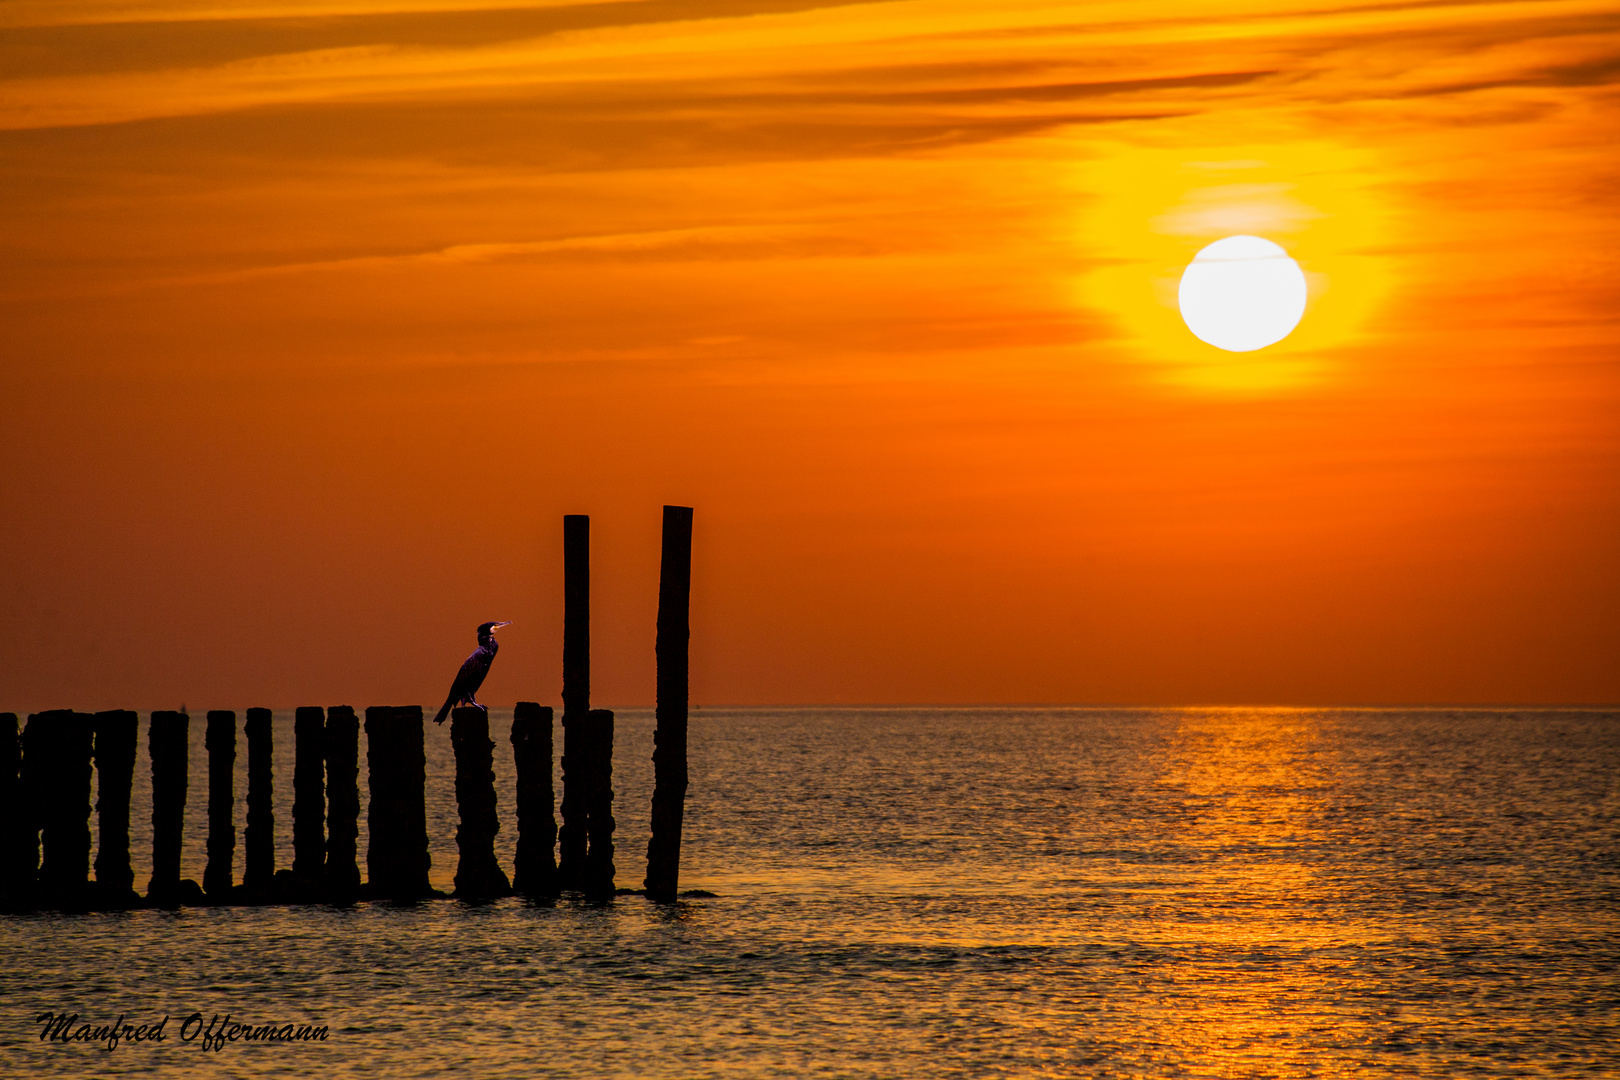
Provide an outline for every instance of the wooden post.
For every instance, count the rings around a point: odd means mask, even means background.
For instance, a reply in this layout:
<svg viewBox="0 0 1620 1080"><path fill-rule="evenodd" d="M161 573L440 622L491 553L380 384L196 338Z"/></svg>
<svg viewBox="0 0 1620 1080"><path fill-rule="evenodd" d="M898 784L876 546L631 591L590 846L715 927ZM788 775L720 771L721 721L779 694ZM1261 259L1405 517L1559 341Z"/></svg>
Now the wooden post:
<svg viewBox="0 0 1620 1080"><path fill-rule="evenodd" d="M17 713L0 713L0 908L17 910L29 905L37 870L37 841L30 832L31 813L22 792L22 746Z"/></svg>
<svg viewBox="0 0 1620 1080"><path fill-rule="evenodd" d="M273 732L271 711L266 708L249 708L246 715L245 730L248 747L248 782L245 832L244 836L245 858L243 886L255 899L262 899L272 886L275 870L273 793Z"/></svg>
<svg viewBox="0 0 1620 1080"><path fill-rule="evenodd" d="M372 895L399 899L397 834L403 824L401 820L403 809L399 791L397 752L392 744L391 707L374 706L366 708L365 717L368 805L367 886Z"/></svg>
<svg viewBox="0 0 1620 1080"><path fill-rule="evenodd" d="M324 876L325 848L325 713L320 707L298 707L295 714L295 748L293 826L294 861L292 871L298 890L307 892L318 887Z"/></svg>
<svg viewBox="0 0 1620 1080"><path fill-rule="evenodd" d="M358 745L359 723L352 706L333 706L328 709L324 744L328 805L328 835L325 864L325 885L327 896L334 901L345 902L355 898L361 885L357 861L357 843L359 804L358 783Z"/></svg>
<svg viewBox="0 0 1620 1080"><path fill-rule="evenodd" d="M32 908L38 900L38 872L40 857L40 830L46 813L45 804L49 796L48 763L49 752L45 725L37 723L34 715L30 715L18 739L18 777L17 796L18 816L15 836L17 843L15 857L19 872L13 890L17 907Z"/></svg>
<svg viewBox="0 0 1620 1080"><path fill-rule="evenodd" d="M584 752L583 728L587 721L590 698L590 603L589 516L568 514L564 518L565 621L563 669L563 787L559 841L559 882L563 889L579 889L583 886L587 851L588 767Z"/></svg>
<svg viewBox="0 0 1620 1080"><path fill-rule="evenodd" d="M368 891L375 897L405 901L433 895L427 874L431 866L425 824L425 736L421 706L394 707L380 706L366 709L369 808Z"/></svg>
<svg viewBox="0 0 1620 1080"><path fill-rule="evenodd" d="M688 784L687 756L689 615L692 525L693 510L687 507L664 506L661 567L656 643L657 687L654 762L655 781L651 812L651 836L647 852L646 896L667 903L677 897L685 796Z"/></svg>
<svg viewBox="0 0 1620 1080"><path fill-rule="evenodd" d="M99 830L99 842L95 865L97 903L109 907L128 907L139 899L133 888L134 876L131 864L129 832L132 786L138 734L138 715L129 709L98 712L94 718L94 760L97 779L97 811Z"/></svg>
<svg viewBox="0 0 1620 1080"><path fill-rule="evenodd" d="M39 901L47 906L80 907L88 898L91 833L89 826L94 717L69 710L54 710L30 716L25 734L25 755L37 747L42 757L38 778L41 785L40 847L41 853L38 875ZM27 737L38 725L38 733L32 741Z"/></svg>
<svg viewBox="0 0 1620 1080"><path fill-rule="evenodd" d="M209 760L209 783L207 859L202 886L210 901L217 903L229 901L233 880L233 862L235 843L233 778L236 753L236 713L228 710L212 710L207 713L205 745Z"/></svg>
<svg viewBox="0 0 1620 1080"><path fill-rule="evenodd" d="M565 714L583 715L589 711L590 693L590 570L589 515L566 515L564 519L565 602L564 664L562 693Z"/></svg>
<svg viewBox="0 0 1620 1080"><path fill-rule="evenodd" d="M554 810L553 770L553 710L533 702L517 702L510 735L516 770L516 809L518 834L512 885L516 891L531 897L554 897L559 893L555 855L557 828Z"/></svg>
<svg viewBox="0 0 1620 1080"><path fill-rule="evenodd" d="M591 710L588 714L586 748L589 780L587 829L589 842L582 889L589 897L607 900L615 894L614 835L616 824L612 812L612 759L614 736L614 714L608 710Z"/></svg>
<svg viewBox="0 0 1620 1080"><path fill-rule="evenodd" d="M440 896L430 884L431 858L426 822L425 796L426 774L425 729L423 708L419 705L399 707L395 709L396 722L402 727L400 768L405 802L405 828L401 836L402 862L406 869L413 897Z"/></svg>
<svg viewBox="0 0 1620 1080"><path fill-rule="evenodd" d="M587 847L588 801L588 755L585 750L588 739L588 715L571 716L565 711L560 721L563 731L561 760L562 792L559 808L561 820L558 835L558 885L560 890L577 890L582 888Z"/></svg>
<svg viewBox="0 0 1620 1080"><path fill-rule="evenodd" d="M148 900L162 904L176 904L181 898L180 868L183 824L188 782L189 716L183 712L157 711L150 715L148 738L152 775L152 873L147 894Z"/></svg>
<svg viewBox="0 0 1620 1080"><path fill-rule="evenodd" d="M493 845L499 826L492 760L493 743L489 736L487 712L479 707L461 707L453 710L451 735L456 761L455 789L459 813L459 823L456 836L459 856L453 896L465 899L488 899L510 895L511 885L494 856Z"/></svg>

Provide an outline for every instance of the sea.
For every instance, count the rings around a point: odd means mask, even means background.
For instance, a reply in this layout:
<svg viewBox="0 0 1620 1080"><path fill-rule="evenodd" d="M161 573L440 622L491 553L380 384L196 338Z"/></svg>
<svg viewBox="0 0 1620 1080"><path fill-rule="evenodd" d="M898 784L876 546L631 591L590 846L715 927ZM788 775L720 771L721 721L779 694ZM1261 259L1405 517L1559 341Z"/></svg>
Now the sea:
<svg viewBox="0 0 1620 1080"><path fill-rule="evenodd" d="M8 1077L795 1077L1620 1077L1620 711L1579 709L1047 708L703 708L692 713L681 888L708 892L664 906L630 894L611 900L377 903L0 916L0 1075ZM618 885L642 885L652 780L650 711L618 712L614 769ZM428 725L427 797L433 884L449 891L456 864L453 764L447 729ZM184 876L202 878L207 769L200 716L193 716ZM166 1023L162 1042L41 1042L45 1012L103 1025ZM510 710L492 709L502 864L510 872L514 839ZM275 716L277 865L291 865L292 712ZM149 771L143 714L132 827L138 887L150 876ZM325 1027L325 1039L219 1042L202 1034L234 1024ZM245 818L245 741L237 755L237 824ZM362 751L361 872L368 807Z"/></svg>

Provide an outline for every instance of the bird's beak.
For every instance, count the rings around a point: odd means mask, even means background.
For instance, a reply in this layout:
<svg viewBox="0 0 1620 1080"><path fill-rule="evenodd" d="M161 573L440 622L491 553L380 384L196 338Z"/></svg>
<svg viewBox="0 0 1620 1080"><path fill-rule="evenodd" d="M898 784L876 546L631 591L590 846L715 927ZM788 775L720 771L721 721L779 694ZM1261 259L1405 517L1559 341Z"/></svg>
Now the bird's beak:
<svg viewBox="0 0 1620 1080"><path fill-rule="evenodd" d="M512 625L511 621L497 623L491 628L492 632L500 628L508 625Z"/></svg>

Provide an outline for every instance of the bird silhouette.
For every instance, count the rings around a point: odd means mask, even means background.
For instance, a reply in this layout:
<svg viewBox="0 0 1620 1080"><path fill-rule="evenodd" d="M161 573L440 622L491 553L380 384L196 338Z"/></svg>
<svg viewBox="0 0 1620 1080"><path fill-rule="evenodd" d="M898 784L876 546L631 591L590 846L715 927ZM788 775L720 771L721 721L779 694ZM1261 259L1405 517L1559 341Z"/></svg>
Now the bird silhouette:
<svg viewBox="0 0 1620 1080"><path fill-rule="evenodd" d="M462 664L445 701L435 718L434 723L442 723L453 706L464 703L487 711L486 707L476 701L476 692L485 680L498 649L494 634L498 628L512 624L508 622L486 622L477 628L478 647Z"/></svg>

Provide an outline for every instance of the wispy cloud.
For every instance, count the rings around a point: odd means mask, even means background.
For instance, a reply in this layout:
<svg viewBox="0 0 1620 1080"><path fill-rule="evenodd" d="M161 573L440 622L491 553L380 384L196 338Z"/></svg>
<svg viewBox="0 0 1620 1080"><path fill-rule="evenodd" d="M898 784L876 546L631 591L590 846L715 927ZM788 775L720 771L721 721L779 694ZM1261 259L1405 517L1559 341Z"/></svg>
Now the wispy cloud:
<svg viewBox="0 0 1620 1080"><path fill-rule="evenodd" d="M284 19L330 19L352 16L383 16L407 12L448 13L576 7L592 4L628 3L636 0L265 0L241 2L207 0L11 0L0 8L0 28L113 24L168 23Z"/></svg>
<svg viewBox="0 0 1620 1080"><path fill-rule="evenodd" d="M343 20L343 46L239 57L204 66L43 74L0 80L0 129L24 129L124 123L155 118L354 102L532 99L562 111L784 109L804 113L825 109L996 110L999 118L1106 99L1153 99L1175 113L1229 103L1221 94L1273 75L1300 95L1328 100L1364 94L1409 95L1453 93L1494 86L1589 85L1614 77L1616 14L1595 0L1437 5L1383 5L1316 11L1279 3L1197 5L1145 13L1138 5L1024 5L995 10L942 0L907 1L791 11L744 10L708 19L681 5L570 6L543 11L608 11L625 22L468 45L400 44L386 20L414 10L410 4L360 9L286 6L277 15L303 9L315 20ZM83 18L126 9L86 4ZM232 18L254 18L246 9L223 9ZM1571 48L1588 54L1570 63Z"/></svg>

